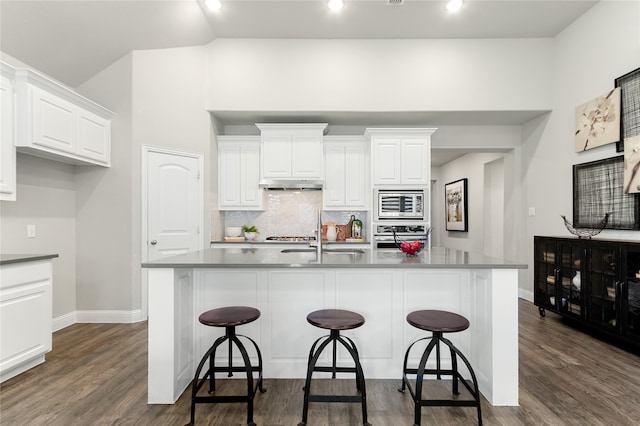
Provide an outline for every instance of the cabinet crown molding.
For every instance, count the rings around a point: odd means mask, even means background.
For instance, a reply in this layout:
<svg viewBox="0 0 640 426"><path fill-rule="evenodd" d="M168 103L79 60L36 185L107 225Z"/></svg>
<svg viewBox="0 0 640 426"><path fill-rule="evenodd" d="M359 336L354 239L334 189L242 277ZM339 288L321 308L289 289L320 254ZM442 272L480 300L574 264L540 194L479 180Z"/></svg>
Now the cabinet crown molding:
<svg viewBox="0 0 640 426"><path fill-rule="evenodd" d="M74 104L103 118L109 120L113 118L116 114L110 110L83 96L74 90L34 70L26 68L14 68L14 72L13 76L15 80L16 84L32 84Z"/></svg>
<svg viewBox="0 0 640 426"><path fill-rule="evenodd" d="M364 133L367 137L371 135L411 135L415 134L424 135L430 135L434 133L438 128L366 128Z"/></svg>
<svg viewBox="0 0 640 426"><path fill-rule="evenodd" d="M270 130L320 130L324 131L328 125L328 123L255 123L255 126L259 128L261 131Z"/></svg>

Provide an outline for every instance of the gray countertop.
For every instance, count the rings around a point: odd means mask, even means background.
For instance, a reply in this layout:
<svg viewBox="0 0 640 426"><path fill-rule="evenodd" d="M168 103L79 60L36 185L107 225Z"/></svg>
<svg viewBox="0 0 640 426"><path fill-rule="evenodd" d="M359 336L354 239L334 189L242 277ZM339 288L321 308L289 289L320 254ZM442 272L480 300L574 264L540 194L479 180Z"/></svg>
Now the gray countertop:
<svg viewBox="0 0 640 426"><path fill-rule="evenodd" d="M56 254L0 254L0 265L4 265L9 264L18 263L56 258L60 255Z"/></svg>
<svg viewBox="0 0 640 426"><path fill-rule="evenodd" d="M283 253L281 248L264 247L248 248L219 247L184 254L141 264L147 268L308 268L433 268L510 269L526 269L528 265L502 259L488 257L480 254L439 247L425 249L416 256L408 256L395 249L364 249L360 254L342 253L324 253L320 262L314 252Z"/></svg>

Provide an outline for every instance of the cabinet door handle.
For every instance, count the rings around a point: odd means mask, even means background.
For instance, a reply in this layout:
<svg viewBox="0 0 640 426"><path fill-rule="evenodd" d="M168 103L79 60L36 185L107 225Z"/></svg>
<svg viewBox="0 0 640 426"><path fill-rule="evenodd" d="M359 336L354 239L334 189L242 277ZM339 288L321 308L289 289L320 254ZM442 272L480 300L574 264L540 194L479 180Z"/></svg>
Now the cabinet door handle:
<svg viewBox="0 0 640 426"><path fill-rule="evenodd" d="M156 245L157 244L157 240L154 240L150 241L151 246L152 245Z"/></svg>

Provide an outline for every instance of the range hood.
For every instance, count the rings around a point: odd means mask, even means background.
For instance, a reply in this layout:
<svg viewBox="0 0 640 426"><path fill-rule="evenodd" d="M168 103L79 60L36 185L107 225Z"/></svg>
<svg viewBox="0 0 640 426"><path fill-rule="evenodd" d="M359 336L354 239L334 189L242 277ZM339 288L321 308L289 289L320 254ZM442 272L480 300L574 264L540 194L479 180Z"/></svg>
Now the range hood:
<svg viewBox="0 0 640 426"><path fill-rule="evenodd" d="M324 182L321 180L311 180L297 179L293 180L277 179L264 179L259 182L259 187L269 190L322 190Z"/></svg>

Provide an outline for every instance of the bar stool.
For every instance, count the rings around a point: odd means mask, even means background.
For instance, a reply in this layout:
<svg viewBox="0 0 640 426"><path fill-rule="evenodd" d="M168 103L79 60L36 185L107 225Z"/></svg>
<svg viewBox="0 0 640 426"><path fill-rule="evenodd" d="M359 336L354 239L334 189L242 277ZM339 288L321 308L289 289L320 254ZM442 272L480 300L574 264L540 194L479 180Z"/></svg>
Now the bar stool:
<svg viewBox="0 0 640 426"><path fill-rule="evenodd" d="M443 333L447 333L463 331L469 327L469 322L465 317L451 312L435 310L418 310L407 315L407 322L417 328L432 332L432 336L419 339L412 343L408 348L405 355L403 369L402 385L399 391L404 392L408 388L415 403L414 412L414 426L421 424L421 406L450 406L477 407L478 424L482 425L480 394L475 374L470 364L464 355L453 345L451 341L443 337ZM435 374L439 381L443 375L453 376L453 386L452 393L458 396L458 378L467 389L474 399L470 400L446 399L422 399L423 374ZM410 352L415 344L426 339L431 339L423 353L417 368L408 368L407 364ZM441 369L440 342L449 348L451 355L451 369ZM458 357L464 362L471 375L473 389L458 371L457 364ZM426 369L427 360L435 346L436 352L436 369ZM407 374L416 375L415 393L408 379Z"/></svg>
<svg viewBox="0 0 640 426"><path fill-rule="evenodd" d="M254 426L253 418L253 400L258 388L262 392L267 391L263 388L262 365L261 353L255 341L246 336L236 334L235 327L255 321L260 315L260 310L250 307L234 306L215 309L204 312L199 317L200 323L208 326L225 328L225 335L216 339L213 344L200 361L193 380L192 389L190 426L195 424L195 405L199 403L247 403L247 425ZM215 393L215 376L216 372L226 372L229 378L233 376L233 372L245 372L247 379L247 395L217 396L197 396L198 392L209 377L209 393ZM217 348L228 340L228 365L215 367L215 357ZM242 337L253 343L258 359L258 366L252 366L246 348L238 337ZM234 343L241 354L243 361L243 366L233 366L232 353ZM200 374L207 360L209 360L209 367L203 378L199 379ZM255 388L253 384L253 372L258 372L258 378Z"/></svg>
<svg viewBox="0 0 640 426"><path fill-rule="evenodd" d="M371 426L367 421L366 399L365 380L357 349L354 343L349 337L340 335L340 330L346 330L358 328L365 323L364 316L351 311L334 309L313 311L307 316L307 320L312 326L330 330L330 335L321 337L314 342L309 353L308 364L304 393L304 400L302 420L297 426L306 426L309 402L335 402L362 403L363 426ZM355 373L356 388L361 395L311 395L311 385L312 373L317 372L332 372L332 379L336 379L336 373ZM355 367L336 367L337 353L337 341L345 348L354 361ZM316 364L322 352L332 342L332 366L317 366Z"/></svg>

